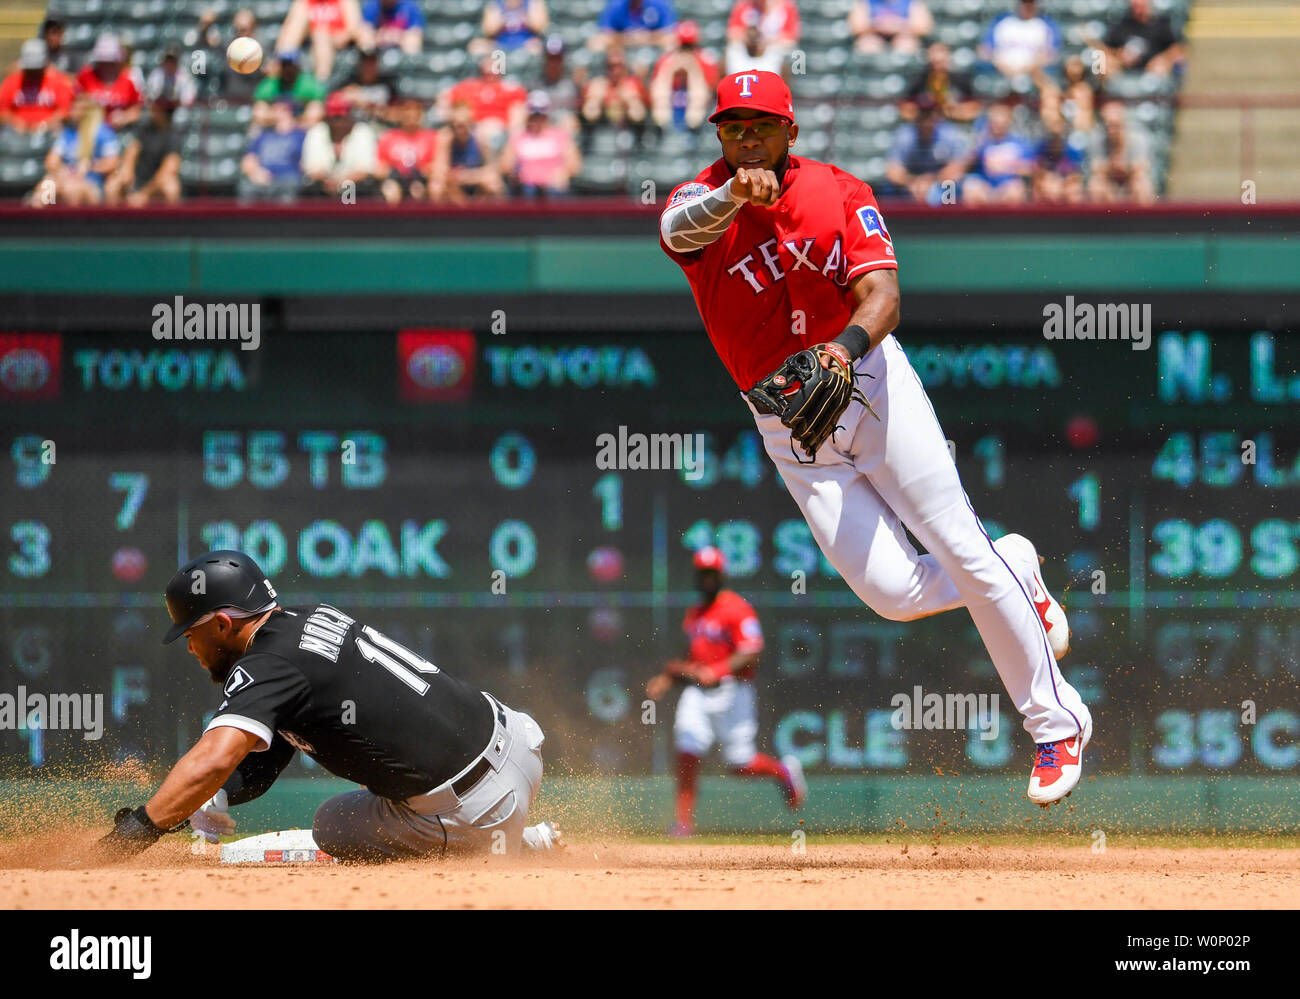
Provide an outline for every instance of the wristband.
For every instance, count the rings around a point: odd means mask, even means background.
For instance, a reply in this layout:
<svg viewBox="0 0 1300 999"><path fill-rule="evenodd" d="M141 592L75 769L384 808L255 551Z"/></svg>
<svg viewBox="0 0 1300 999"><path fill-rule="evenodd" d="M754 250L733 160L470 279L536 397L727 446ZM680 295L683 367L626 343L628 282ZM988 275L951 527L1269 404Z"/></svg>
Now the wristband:
<svg viewBox="0 0 1300 999"><path fill-rule="evenodd" d="M857 360L867 353L870 348L870 335L864 327L855 324L849 326L833 341L847 349L852 359Z"/></svg>

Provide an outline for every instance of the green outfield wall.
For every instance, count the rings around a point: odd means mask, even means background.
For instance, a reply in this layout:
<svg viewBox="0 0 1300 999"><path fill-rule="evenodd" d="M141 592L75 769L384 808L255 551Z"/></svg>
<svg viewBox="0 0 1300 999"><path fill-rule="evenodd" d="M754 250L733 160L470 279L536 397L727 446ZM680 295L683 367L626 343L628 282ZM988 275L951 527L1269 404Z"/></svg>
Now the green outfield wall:
<svg viewBox="0 0 1300 999"><path fill-rule="evenodd" d="M539 237L403 240L237 240L195 237L174 239L12 238L0 240L0 294L302 295L306 294L355 295L418 294L449 296L489 292L506 294L605 293L680 293L686 281L651 238ZM1300 281L1300 237L1293 235L1119 235L915 237L900 246L903 288L912 291L1028 293L1061 290L1245 292L1294 289Z"/></svg>

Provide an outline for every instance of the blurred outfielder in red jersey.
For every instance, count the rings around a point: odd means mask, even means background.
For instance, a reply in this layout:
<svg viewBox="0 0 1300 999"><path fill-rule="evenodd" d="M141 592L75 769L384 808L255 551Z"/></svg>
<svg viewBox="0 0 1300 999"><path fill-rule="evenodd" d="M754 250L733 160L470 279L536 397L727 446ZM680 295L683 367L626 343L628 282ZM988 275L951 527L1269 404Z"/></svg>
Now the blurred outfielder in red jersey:
<svg viewBox="0 0 1300 999"><path fill-rule="evenodd" d="M660 223L661 245L687 276L708 335L751 410L764 444L824 554L861 600L884 618L904 621L966 607L1037 749L1027 794L1042 806L1061 799L1077 785L1093 721L1079 694L1065 680L1055 662L1068 651L1069 631L1063 610L1045 589L1034 545L1017 534L991 541L971 505L925 390L893 333L900 316L895 245L869 186L835 166L790 154L798 133L790 91L778 74L752 70L729 73L719 82L717 111L709 119L717 125L723 157L671 193ZM907 536L909 530L928 550L920 555ZM825 435L808 432L809 422L825 428Z"/></svg>
<svg viewBox="0 0 1300 999"><path fill-rule="evenodd" d="M721 552L713 546L697 550L694 559L701 602L687 611L682 625L690 643L687 659L670 661L647 685L647 695L658 701L676 682L686 684L677 704L674 726L677 772L677 817L670 834L685 837L693 832L697 775L702 756L719 742L727 764L736 775L766 777L779 781L790 809L799 808L807 792L799 759L792 756L779 760L757 751L757 703L752 683L763 640L760 624L752 606L736 592L721 588L726 566Z"/></svg>

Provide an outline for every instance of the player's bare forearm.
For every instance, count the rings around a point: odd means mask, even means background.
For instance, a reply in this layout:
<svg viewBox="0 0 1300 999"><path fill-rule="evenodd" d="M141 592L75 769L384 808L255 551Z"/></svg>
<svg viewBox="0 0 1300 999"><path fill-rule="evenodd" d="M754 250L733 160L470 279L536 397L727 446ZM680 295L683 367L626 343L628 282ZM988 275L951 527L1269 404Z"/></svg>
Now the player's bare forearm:
<svg viewBox="0 0 1300 999"><path fill-rule="evenodd" d="M258 741L256 735L223 725L205 733L196 745L178 761L161 786L145 807L151 821L164 828L170 828L190 816L218 791Z"/></svg>
<svg viewBox="0 0 1300 999"><path fill-rule="evenodd" d="M849 326L857 326L867 331L868 346L863 351L852 351L856 359L875 347L898 326L900 319L900 295L896 269L880 269L864 273L857 278L852 287L857 304L849 321Z"/></svg>

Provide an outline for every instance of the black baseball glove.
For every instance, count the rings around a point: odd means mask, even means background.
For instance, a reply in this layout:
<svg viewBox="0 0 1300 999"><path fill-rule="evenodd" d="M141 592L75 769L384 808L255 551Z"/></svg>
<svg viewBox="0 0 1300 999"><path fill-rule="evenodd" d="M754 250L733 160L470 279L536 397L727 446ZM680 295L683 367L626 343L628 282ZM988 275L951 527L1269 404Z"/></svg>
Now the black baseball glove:
<svg viewBox="0 0 1300 999"><path fill-rule="evenodd" d="M839 418L855 398L879 419L866 398L853 382L856 377L848 351L839 343L822 343L792 355L777 369L749 390L747 396L759 413L778 416L810 460L815 460L818 449L837 429Z"/></svg>

